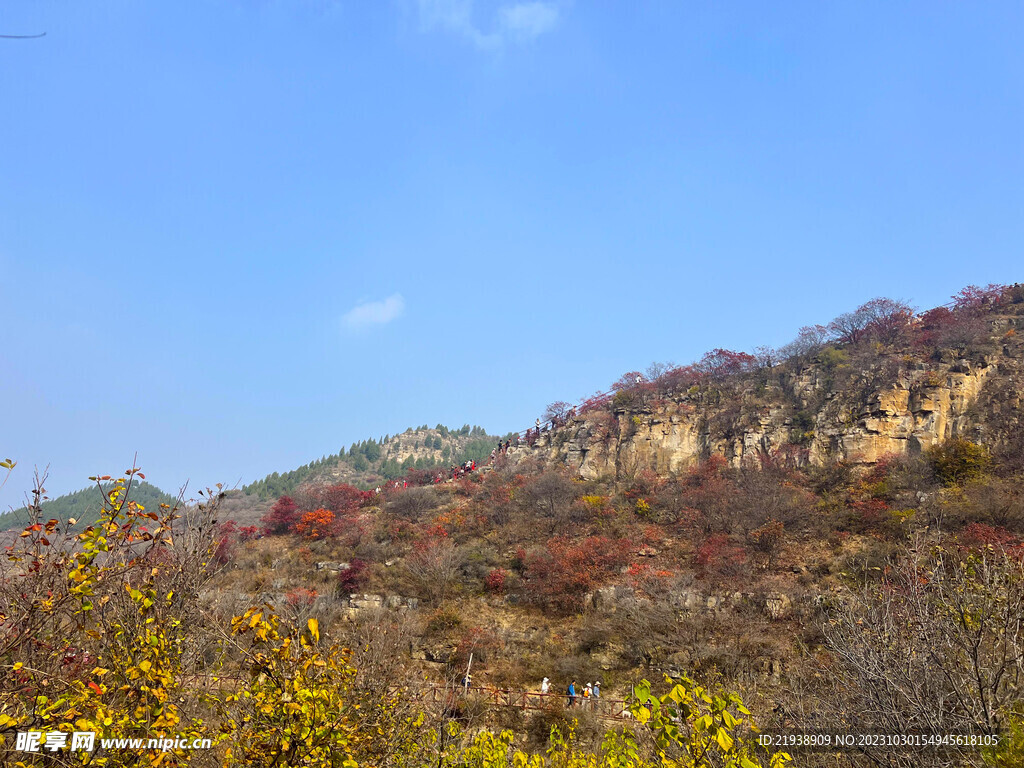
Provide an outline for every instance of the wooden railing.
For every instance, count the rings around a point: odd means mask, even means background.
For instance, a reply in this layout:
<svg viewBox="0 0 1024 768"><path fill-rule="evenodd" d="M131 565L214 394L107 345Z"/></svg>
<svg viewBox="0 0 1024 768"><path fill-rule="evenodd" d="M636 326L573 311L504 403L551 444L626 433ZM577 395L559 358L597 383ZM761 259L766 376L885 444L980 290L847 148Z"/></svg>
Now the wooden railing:
<svg viewBox="0 0 1024 768"><path fill-rule="evenodd" d="M511 707L523 710L543 710L557 708L568 708L591 712L601 718L619 720L629 719L625 700L612 698L575 696L572 705L568 695L564 693L544 693L528 691L518 691L493 687L428 685L418 692L422 700L432 703L454 706L458 701L465 699L480 701L489 706Z"/></svg>

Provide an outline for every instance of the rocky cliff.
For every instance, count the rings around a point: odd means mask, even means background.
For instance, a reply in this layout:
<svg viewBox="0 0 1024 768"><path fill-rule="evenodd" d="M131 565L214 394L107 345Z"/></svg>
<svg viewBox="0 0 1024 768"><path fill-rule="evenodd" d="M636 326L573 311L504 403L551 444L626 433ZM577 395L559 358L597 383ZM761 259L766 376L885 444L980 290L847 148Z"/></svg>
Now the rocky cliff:
<svg viewBox="0 0 1024 768"><path fill-rule="evenodd" d="M618 397L605 409L592 411L551 432L544 432L532 449L522 447L513 454L520 460L532 455L566 465L585 478L628 475L644 468L671 475L711 455L720 455L736 466L760 460L765 454L780 455L801 464L821 464L833 459L869 466L885 455L914 453L956 436L998 444L1006 424L995 423L992 416L999 413L1018 424L1021 409L1024 348L1016 329L1024 329L1024 315L1000 315L989 318L990 333L986 343L968 355L944 354L924 356L879 349L852 351L830 346L803 360L793 360L746 375L737 381L706 383L666 397L650 393Z"/></svg>

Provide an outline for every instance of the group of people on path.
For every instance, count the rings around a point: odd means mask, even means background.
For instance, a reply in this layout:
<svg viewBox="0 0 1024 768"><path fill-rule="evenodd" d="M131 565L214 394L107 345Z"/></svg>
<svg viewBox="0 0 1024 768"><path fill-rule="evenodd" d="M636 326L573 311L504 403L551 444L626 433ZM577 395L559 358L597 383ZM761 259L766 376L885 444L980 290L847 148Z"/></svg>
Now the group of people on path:
<svg viewBox="0 0 1024 768"><path fill-rule="evenodd" d="M524 436L524 440L530 448L536 443L542 433L559 428L575 418L577 414L575 405L562 415L555 415L549 420L542 423L540 419L536 419L535 426L533 429L527 429Z"/></svg>
<svg viewBox="0 0 1024 768"><path fill-rule="evenodd" d="M457 480L474 471L478 468L475 460L468 460L462 464L457 466L451 466L447 473L442 472L438 472L433 481L435 484L444 482L448 479Z"/></svg>
<svg viewBox="0 0 1024 768"><path fill-rule="evenodd" d="M562 416L556 416L543 423L537 418L535 428L526 430L522 439L518 433L512 437L504 440L498 440L496 448L491 451L488 463L493 464L498 457L506 455L511 447L517 447L524 441L530 448L535 444L541 433L555 429L565 424L576 416L576 408L573 407ZM459 466L451 466L447 473L440 471L432 478L435 484L459 479L478 468L475 460L468 460ZM395 488L402 487L399 482L395 482ZM406 481L403 486L409 487ZM381 493L379 487L376 493Z"/></svg>
<svg viewBox="0 0 1024 768"><path fill-rule="evenodd" d="M507 439L504 441L498 439L496 449L492 450L490 454L490 463L493 463L499 455L506 455L508 451L513 445L513 439ZM518 446L520 442L520 439L517 433L514 438L514 445Z"/></svg>
<svg viewBox="0 0 1024 768"><path fill-rule="evenodd" d="M567 701L567 707L580 706L596 706L597 700L601 698L600 685L600 680L593 683L588 682L581 689L577 689L577 682L574 680L569 683L566 691ZM541 694L547 694L550 692L550 678L544 677L541 686Z"/></svg>

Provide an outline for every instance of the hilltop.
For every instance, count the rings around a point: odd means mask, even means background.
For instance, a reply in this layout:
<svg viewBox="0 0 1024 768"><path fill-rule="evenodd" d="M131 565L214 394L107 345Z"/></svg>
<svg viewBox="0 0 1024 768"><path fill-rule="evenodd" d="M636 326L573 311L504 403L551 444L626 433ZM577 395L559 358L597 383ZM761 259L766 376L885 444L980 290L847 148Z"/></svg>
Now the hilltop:
<svg viewBox="0 0 1024 768"><path fill-rule="evenodd" d="M365 489L371 488L387 480L402 477L409 470L428 470L473 459L480 461L494 448L499 437L490 435L481 427L467 424L456 430L440 424L431 429L425 424L394 435L387 435L376 440L368 439L290 471L282 473L275 472L244 487L242 493L266 499L292 493L302 484L308 482L343 482Z"/></svg>
<svg viewBox="0 0 1024 768"><path fill-rule="evenodd" d="M273 500L284 495L294 495L304 486L342 483L364 490L374 489L390 480L405 477L408 473L434 471L473 460L481 463L496 446L500 437L488 434L483 427L467 424L457 429L438 424L432 428L425 424L394 435L388 434L376 439L367 439L294 469L281 473L275 472L236 491L226 493L222 510L225 517L243 525L254 524L268 511Z"/></svg>

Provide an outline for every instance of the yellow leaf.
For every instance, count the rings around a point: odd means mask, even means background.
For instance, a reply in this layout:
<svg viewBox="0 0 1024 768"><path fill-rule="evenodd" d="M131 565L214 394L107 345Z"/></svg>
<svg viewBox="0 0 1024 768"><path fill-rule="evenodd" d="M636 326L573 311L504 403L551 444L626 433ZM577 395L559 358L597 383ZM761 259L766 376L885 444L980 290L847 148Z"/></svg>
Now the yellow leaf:
<svg viewBox="0 0 1024 768"><path fill-rule="evenodd" d="M24 666L22 662L18 662L13 665L13 670L16 671L20 670L23 666Z"/></svg>
<svg viewBox="0 0 1024 768"><path fill-rule="evenodd" d="M727 752L732 749L734 742L732 738L724 728L718 728L716 735L716 741L723 750Z"/></svg>
<svg viewBox="0 0 1024 768"><path fill-rule="evenodd" d="M308 618L307 626L315 642L319 640L318 620L314 618Z"/></svg>

